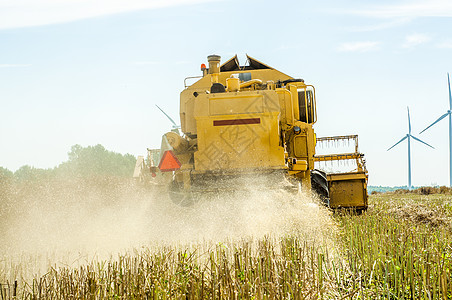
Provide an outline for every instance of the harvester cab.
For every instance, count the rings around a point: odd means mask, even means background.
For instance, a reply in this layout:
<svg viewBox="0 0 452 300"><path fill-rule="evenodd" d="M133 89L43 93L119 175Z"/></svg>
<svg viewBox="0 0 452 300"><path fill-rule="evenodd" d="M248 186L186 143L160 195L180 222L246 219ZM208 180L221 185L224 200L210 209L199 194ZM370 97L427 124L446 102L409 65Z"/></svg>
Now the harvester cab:
<svg viewBox="0 0 452 300"><path fill-rule="evenodd" d="M180 95L180 120L182 135L176 132L167 132L163 138L169 144L161 149L159 165L167 164L169 159L176 161L181 166L168 169L159 168L160 172L171 172L172 176L168 183L170 195L175 202L183 204L191 203L192 193L204 193L208 191L220 191L228 187L238 188L249 178L263 177L272 179L266 183L276 188L290 184L294 189L315 190L329 207L367 208L367 173L362 156L357 149L353 155L316 156L316 143L323 140L317 139L313 127L317 120L315 87L305 83L303 79L293 78L249 56L247 66L240 66L236 55L221 65L219 55L209 55L208 66L202 65L202 76L185 78L185 88ZM315 161L329 161L343 159L359 159L359 168L352 172L337 174L331 174L315 169ZM187 86L186 81L197 79L193 84Z"/></svg>

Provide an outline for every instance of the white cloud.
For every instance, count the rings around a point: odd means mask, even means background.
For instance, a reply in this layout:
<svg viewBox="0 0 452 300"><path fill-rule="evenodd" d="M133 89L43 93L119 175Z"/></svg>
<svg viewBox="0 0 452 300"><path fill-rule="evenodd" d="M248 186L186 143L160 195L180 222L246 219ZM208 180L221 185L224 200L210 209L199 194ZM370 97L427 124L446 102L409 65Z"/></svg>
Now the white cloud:
<svg viewBox="0 0 452 300"><path fill-rule="evenodd" d="M350 42L341 44L338 48L339 51L346 52L365 52L377 50L379 48L380 42L374 41L367 41L365 42Z"/></svg>
<svg viewBox="0 0 452 300"><path fill-rule="evenodd" d="M350 12L354 14L361 15L371 17L389 18L400 17L408 17L412 18L421 17L452 17L452 1L448 0L419 0L417 1L412 1L409 3L397 5L391 5L377 6L370 9L364 10L355 10Z"/></svg>
<svg viewBox="0 0 452 300"><path fill-rule="evenodd" d="M30 64L0 64L0 68L13 68L24 67L28 67L32 65Z"/></svg>
<svg viewBox="0 0 452 300"><path fill-rule="evenodd" d="M370 25L348 27L347 29L351 31L358 32L362 32L375 31L387 29L403 25L409 23L412 19L413 18L405 17L401 17L399 18L395 18L387 20L384 21L376 24Z"/></svg>
<svg viewBox="0 0 452 300"><path fill-rule="evenodd" d="M126 12L172 6L193 4L197 3L217 1L219 0L99 0L95 1L91 0L16 0L12 1L0 1L0 29L35 26L59 23L69 22L81 19Z"/></svg>
<svg viewBox="0 0 452 300"><path fill-rule="evenodd" d="M446 40L442 42L441 42L436 45L438 48L451 49L452 49L452 40Z"/></svg>
<svg viewBox="0 0 452 300"><path fill-rule="evenodd" d="M404 44L402 46L405 48L411 48L419 45L425 43L429 42L431 39L431 37L427 35L423 34L412 34L407 36L406 36Z"/></svg>

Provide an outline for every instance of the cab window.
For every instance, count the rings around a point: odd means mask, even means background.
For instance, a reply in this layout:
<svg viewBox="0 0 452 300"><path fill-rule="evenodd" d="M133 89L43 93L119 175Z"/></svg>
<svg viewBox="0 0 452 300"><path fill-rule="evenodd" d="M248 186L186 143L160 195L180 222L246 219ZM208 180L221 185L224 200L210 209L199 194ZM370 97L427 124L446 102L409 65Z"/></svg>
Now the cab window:
<svg viewBox="0 0 452 300"><path fill-rule="evenodd" d="M300 88L296 91L298 91L299 113L299 120L303 122L309 123L313 123L314 121L314 97L312 89L308 87L309 88Z"/></svg>

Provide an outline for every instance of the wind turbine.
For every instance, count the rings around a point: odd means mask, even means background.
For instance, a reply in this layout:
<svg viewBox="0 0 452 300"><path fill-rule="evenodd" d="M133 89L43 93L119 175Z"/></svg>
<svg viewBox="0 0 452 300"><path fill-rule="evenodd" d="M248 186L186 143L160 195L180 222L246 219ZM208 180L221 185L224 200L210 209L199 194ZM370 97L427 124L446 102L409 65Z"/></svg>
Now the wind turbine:
<svg viewBox="0 0 452 300"><path fill-rule="evenodd" d="M447 74L448 79L449 97L449 109L446 113L441 116L434 122L426 128L420 132L420 134L437 123L441 120L443 119L447 116L449 116L449 148L450 170L450 187L452 187L452 115L451 117L452 111L452 97L450 83L450 77L448 72Z"/></svg>
<svg viewBox="0 0 452 300"><path fill-rule="evenodd" d="M412 189L411 180L411 138L428 146L434 149L435 148L428 144L417 138L411 134L411 126L409 108L407 107L408 114L408 118L409 132L399 141L387 150L388 151L390 150L400 143L406 139L408 139L408 187L410 191Z"/></svg>
<svg viewBox="0 0 452 300"><path fill-rule="evenodd" d="M157 105L156 106L170 121L173 125L172 126L172 130L170 130L179 134L179 130L180 126L176 124L174 120L165 112Z"/></svg>

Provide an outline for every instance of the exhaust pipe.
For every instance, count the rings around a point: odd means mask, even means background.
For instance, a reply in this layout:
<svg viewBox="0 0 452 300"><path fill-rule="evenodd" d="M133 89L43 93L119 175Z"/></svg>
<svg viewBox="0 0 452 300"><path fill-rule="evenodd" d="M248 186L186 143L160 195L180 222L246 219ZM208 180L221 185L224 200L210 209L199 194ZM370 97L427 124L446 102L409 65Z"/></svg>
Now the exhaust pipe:
<svg viewBox="0 0 452 300"><path fill-rule="evenodd" d="M209 65L209 74L216 74L220 73L220 64L221 56L217 55L209 55L207 58Z"/></svg>

